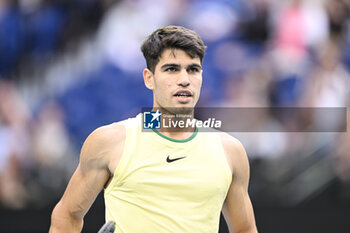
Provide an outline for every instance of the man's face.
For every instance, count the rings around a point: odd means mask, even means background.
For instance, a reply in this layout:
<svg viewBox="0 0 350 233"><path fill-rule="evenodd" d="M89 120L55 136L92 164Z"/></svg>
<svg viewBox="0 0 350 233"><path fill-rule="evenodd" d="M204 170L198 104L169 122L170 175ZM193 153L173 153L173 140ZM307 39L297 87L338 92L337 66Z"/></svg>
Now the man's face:
<svg viewBox="0 0 350 233"><path fill-rule="evenodd" d="M154 107L167 109L172 108L178 108L182 109L187 108L194 108L199 98L202 81L202 71L200 59L198 57L192 58L182 50L174 49L165 49L162 53L159 61L155 68L154 74L147 69L144 72L144 77L146 85L149 89L153 90L154 98Z"/></svg>

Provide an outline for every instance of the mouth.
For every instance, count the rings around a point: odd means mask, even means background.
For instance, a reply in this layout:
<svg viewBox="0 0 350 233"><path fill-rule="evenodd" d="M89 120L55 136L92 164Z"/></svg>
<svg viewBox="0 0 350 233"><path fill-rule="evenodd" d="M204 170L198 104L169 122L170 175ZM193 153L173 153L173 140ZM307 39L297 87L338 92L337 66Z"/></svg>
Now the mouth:
<svg viewBox="0 0 350 233"><path fill-rule="evenodd" d="M183 103L188 103L192 97L194 95L188 90L182 90L178 91L173 95L179 102L185 104Z"/></svg>

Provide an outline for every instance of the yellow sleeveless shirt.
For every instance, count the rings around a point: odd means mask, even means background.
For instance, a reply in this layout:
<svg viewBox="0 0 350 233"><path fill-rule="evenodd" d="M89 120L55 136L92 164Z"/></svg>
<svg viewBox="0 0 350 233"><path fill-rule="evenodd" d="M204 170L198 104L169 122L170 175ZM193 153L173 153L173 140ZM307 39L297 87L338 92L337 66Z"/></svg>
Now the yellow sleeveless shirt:
<svg viewBox="0 0 350 233"><path fill-rule="evenodd" d="M122 122L126 128L126 139L123 154L112 179L104 193L106 209L106 221L116 221L115 233L217 233L219 228L220 212L232 179L232 174L227 162L219 135L215 133L196 132L189 138L185 140L175 140L167 137L156 131L142 132L141 113L136 118L132 118Z"/></svg>

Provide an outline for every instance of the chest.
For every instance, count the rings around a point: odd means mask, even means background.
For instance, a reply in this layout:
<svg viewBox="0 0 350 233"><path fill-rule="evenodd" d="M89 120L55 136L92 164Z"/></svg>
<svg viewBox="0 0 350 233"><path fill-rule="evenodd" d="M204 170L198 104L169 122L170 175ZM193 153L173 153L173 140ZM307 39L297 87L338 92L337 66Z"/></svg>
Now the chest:
<svg viewBox="0 0 350 233"><path fill-rule="evenodd" d="M230 181L231 172L226 163L224 153L221 147L217 147L212 145L195 144L177 146L161 145L140 140L132 150L129 150L128 159L123 173L119 178L119 187L123 190L144 196L156 196L174 201L184 201L193 200L197 198L208 199L216 195L224 196L228 189Z"/></svg>

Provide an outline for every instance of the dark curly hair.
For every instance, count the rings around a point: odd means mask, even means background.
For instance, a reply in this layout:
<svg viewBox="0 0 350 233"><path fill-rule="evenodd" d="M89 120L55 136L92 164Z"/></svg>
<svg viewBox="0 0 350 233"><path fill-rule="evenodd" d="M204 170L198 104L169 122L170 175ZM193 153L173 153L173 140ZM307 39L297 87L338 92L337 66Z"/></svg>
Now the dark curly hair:
<svg viewBox="0 0 350 233"><path fill-rule="evenodd" d="M202 63L205 52L206 47L201 39L197 33L192 30L179 26L165 26L154 31L143 43L141 47L141 51L142 51L146 61L147 67L150 70L154 73L156 65L158 64L161 54L165 49L180 49L184 51L192 58L199 57L201 62Z"/></svg>

